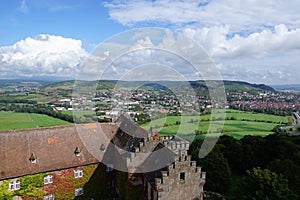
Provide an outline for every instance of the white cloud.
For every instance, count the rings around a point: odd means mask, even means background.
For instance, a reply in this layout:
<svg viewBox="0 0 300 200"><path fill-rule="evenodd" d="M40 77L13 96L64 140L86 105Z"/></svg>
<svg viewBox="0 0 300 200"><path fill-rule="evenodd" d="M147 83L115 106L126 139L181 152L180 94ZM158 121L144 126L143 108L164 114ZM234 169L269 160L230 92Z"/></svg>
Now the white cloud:
<svg viewBox="0 0 300 200"><path fill-rule="evenodd" d="M218 65L224 79L242 80L259 83L299 83L300 71L299 73L300 33L300 1L296 0L287 1L281 0L268 0L264 1L256 0L189 0L185 1L175 0L160 0L154 1L140 0L116 1L103 3L107 9L108 7L110 18L124 25L143 26L148 25L153 26L167 26L172 29L182 33L204 47ZM167 43L172 43L170 39Z"/></svg>
<svg viewBox="0 0 300 200"><path fill-rule="evenodd" d="M109 13L111 18L124 25L131 25L139 23L152 22L156 23L159 22L182 25L194 23L198 26L207 27L214 26L221 26L229 24L232 31L248 30L252 31L267 26L273 26L279 24L285 24L290 28L298 27L300 22L299 14L300 1L296 0L287 1L283 0L267 0L263 1L259 0L224 0L220 1L216 0L190 0L186 1L174 0L161 0L157 1L137 0L126 0L124 1L117 0L104 3L104 6L109 9Z"/></svg>
<svg viewBox="0 0 300 200"><path fill-rule="evenodd" d="M253 33L245 37L240 36L239 34L235 34L232 38L226 38L229 32L228 27L216 27L195 29L187 28L182 31L188 37L193 39L200 44L204 46L211 56L215 58L229 58L250 57L255 58L276 53L287 53L300 50L300 29L296 29L288 30L285 25L281 24L274 27L273 31L266 29L259 32Z"/></svg>
<svg viewBox="0 0 300 200"><path fill-rule="evenodd" d="M0 47L0 73L6 76L57 76L74 77L82 60L87 56L87 52L82 47L82 41L70 38L66 38L59 36L42 34L33 38L29 37L23 40L17 42L11 46Z"/></svg>
<svg viewBox="0 0 300 200"><path fill-rule="evenodd" d="M285 25L281 25L274 26L273 30L266 29L259 32L253 33L247 36L243 36L236 34L230 38L227 37L228 31L228 27L215 27L194 29L188 28L184 29L183 32L186 36L193 39L204 47L212 57L217 64L218 62L218 67L223 77L223 79L247 81L257 83L264 83L271 84L278 83L282 84L291 83L299 83L298 77L300 76L299 67L300 39L300 29L288 29Z"/></svg>
<svg viewBox="0 0 300 200"><path fill-rule="evenodd" d="M85 79L87 78L92 79L99 78L99 73L102 72L106 72L101 77L112 79L120 79L125 74L129 72L132 74L132 70L137 71L141 68L145 69L145 66L150 67L143 75L139 74L134 78L140 79L169 80L172 76L173 80L179 80L170 74L163 72L163 66L170 67L178 73L191 79L199 79L199 76L195 74L200 70L202 76L208 77L217 77L216 73L212 73L210 68L212 64L205 51L196 44L196 43L179 33L174 33L161 29L137 29L125 33L112 38L105 43L97 47L92 54L94 58L104 58L102 59L93 59L89 62L85 62L81 69L80 76ZM161 66L161 70L155 71L159 68L157 66ZM149 77L150 74L155 75L154 77Z"/></svg>
<svg viewBox="0 0 300 200"><path fill-rule="evenodd" d="M274 55L253 59L249 58L245 58L220 60L216 61L217 62L217 66L220 71L224 80L236 80L247 81L253 83L278 84L288 84L299 83L299 78L300 74L299 69L299 57L297 53L291 53L287 55L280 54L282 55L272 56Z"/></svg>

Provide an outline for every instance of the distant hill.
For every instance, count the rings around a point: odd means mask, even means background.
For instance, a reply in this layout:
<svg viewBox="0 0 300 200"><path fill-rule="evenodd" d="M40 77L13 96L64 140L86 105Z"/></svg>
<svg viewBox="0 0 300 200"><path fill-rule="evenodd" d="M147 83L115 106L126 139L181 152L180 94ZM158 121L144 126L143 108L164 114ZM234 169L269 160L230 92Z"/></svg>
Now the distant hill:
<svg viewBox="0 0 300 200"><path fill-rule="evenodd" d="M275 85L271 87L274 87L276 89L300 89L300 84L290 84L288 85Z"/></svg>
<svg viewBox="0 0 300 200"><path fill-rule="evenodd" d="M0 88L3 87L15 86L13 87L19 86L30 85L41 86L54 83L55 82L45 81L32 80L20 79L0 79Z"/></svg>
<svg viewBox="0 0 300 200"><path fill-rule="evenodd" d="M283 92L293 93L296 94L300 95L300 84L290 84L288 85L274 85L273 87L277 90Z"/></svg>
<svg viewBox="0 0 300 200"><path fill-rule="evenodd" d="M252 84L247 82L237 81L224 81L225 88L228 90L232 90L249 91L275 91L274 88L271 87L264 84Z"/></svg>
<svg viewBox="0 0 300 200"><path fill-rule="evenodd" d="M114 89L116 87L123 89L131 89L136 88L148 90L150 89L158 91L161 90L166 90L167 88L171 88L174 90L179 90L184 88L187 84L186 82L174 81L160 81L156 82L142 81L134 81L130 82L128 81L106 80L102 80L98 82L97 89L98 91ZM269 86L262 84L252 84L247 82L237 81L231 81L225 80L223 83L225 87L226 92L252 92L271 91L275 91L275 89ZM47 85L42 89L51 90L72 90L74 85L75 81L66 81L62 82L58 82ZM206 83L210 83L210 79L209 81L198 80L200 81L189 81L190 86L197 91L207 92L208 91ZM95 83L94 81L90 82L86 81L80 81L76 84L87 87L93 87ZM216 81L220 84L222 83L221 81Z"/></svg>
<svg viewBox="0 0 300 200"><path fill-rule="evenodd" d="M226 92L251 92L270 91L275 91L274 88L271 87L263 84L252 84L247 82L237 81L231 81L225 80L223 82ZM202 81L190 81L190 85L191 84L193 88L202 88L207 89L206 82L210 83L209 82L211 81L205 81L207 82L200 80ZM216 81L220 84L222 84L222 81Z"/></svg>

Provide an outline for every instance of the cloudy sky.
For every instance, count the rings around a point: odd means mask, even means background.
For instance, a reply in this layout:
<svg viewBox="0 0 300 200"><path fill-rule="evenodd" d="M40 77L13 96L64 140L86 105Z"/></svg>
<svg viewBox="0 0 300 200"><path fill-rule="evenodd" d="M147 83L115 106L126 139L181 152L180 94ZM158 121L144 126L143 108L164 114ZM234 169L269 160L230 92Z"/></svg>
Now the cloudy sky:
<svg viewBox="0 0 300 200"><path fill-rule="evenodd" d="M111 37L124 31L136 28L151 27L167 28L174 32L182 34L194 40L198 45L202 46L215 63L223 79L247 81L253 83L280 84L291 84L300 83L300 11L300 1L296 0L285 1L281 0L196 0L164 0L150 1L134 0L110 1L88 0L0 0L0 78L51 76L75 78L82 63L87 57L92 49Z"/></svg>

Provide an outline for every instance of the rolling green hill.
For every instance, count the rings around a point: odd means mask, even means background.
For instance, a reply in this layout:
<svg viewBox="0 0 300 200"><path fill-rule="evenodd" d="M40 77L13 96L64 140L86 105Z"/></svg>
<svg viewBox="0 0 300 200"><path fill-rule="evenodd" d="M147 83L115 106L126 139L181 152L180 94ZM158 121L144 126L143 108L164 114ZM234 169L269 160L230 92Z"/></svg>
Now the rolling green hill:
<svg viewBox="0 0 300 200"><path fill-rule="evenodd" d="M178 134L184 137L186 135L190 136L195 135L195 131L199 131L196 135L196 137L204 138L205 135L213 137L217 135L220 131L214 129L214 125L216 125L215 127L220 128L220 125L223 121L219 119L222 115L221 113L217 113L213 115L203 115L199 117L195 116L169 116L165 118L154 120L148 124L144 124L143 127L147 130L149 130L150 126L152 127L162 135L174 135ZM222 134L225 135L230 135L238 139L242 138L246 135L255 135L264 136L272 134L272 129L277 125L281 125L288 122L288 117L278 116L266 114L248 112L233 110L226 110L226 116L225 123L221 130ZM211 128L209 133L208 131L209 125ZM180 120L180 124L178 123Z"/></svg>

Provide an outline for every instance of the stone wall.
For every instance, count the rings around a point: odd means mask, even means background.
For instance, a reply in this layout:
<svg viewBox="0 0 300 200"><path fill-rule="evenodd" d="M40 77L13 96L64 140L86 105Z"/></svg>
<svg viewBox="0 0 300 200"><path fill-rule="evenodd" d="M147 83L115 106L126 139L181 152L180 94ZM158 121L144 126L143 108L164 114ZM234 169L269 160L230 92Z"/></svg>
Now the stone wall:
<svg viewBox="0 0 300 200"><path fill-rule="evenodd" d="M175 161L172 165L168 166L168 170L161 172L163 178L156 178L155 181L156 190L158 193L158 200L165 200L174 199L172 200L192 199L198 196L202 196L206 173L201 171L201 167L196 167L196 162L191 160L191 156L187 154L187 150L179 150L179 156L176 157Z"/></svg>

